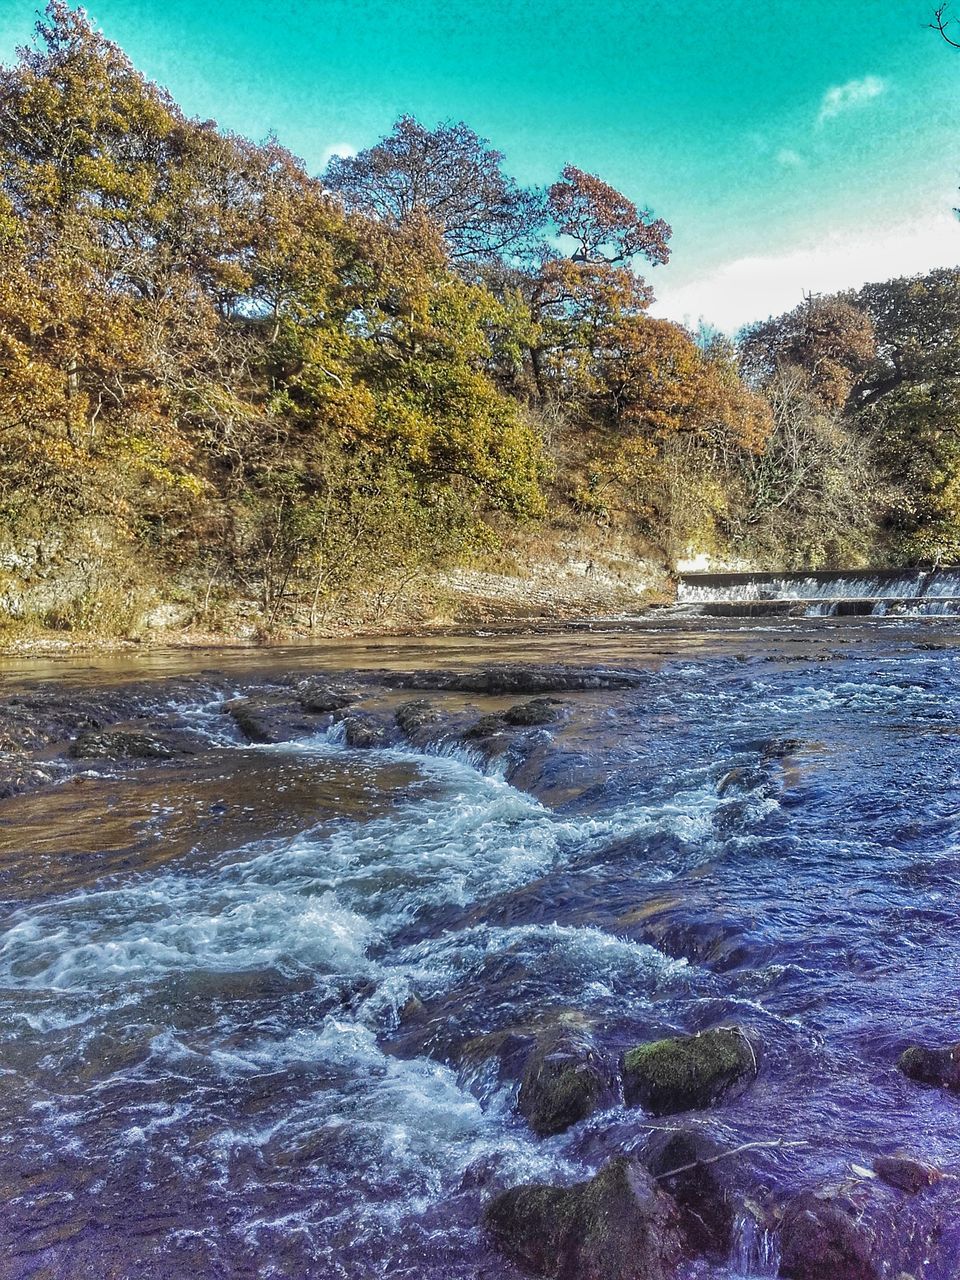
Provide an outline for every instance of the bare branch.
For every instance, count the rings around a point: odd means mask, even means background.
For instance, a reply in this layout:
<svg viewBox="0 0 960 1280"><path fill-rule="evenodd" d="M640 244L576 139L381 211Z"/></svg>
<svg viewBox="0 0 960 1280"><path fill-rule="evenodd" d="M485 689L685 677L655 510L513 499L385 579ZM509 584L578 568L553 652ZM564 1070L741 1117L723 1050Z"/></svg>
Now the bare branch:
<svg viewBox="0 0 960 1280"><path fill-rule="evenodd" d="M960 49L960 42L955 41L948 36L947 32L947 28L950 24L950 20L945 18L945 16L948 6L945 2L937 8L934 13L934 22L929 24L930 29L938 31L944 41L953 47Z"/></svg>

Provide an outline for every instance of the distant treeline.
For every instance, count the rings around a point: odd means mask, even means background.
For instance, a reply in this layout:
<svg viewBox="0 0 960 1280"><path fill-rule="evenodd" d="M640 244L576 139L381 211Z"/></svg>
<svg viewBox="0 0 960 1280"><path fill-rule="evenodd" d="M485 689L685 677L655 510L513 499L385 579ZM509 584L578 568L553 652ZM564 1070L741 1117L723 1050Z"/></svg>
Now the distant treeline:
<svg viewBox="0 0 960 1280"><path fill-rule="evenodd" d="M272 137L259 145L187 116L82 14L55 0L37 24L35 40L0 77L0 582L63 566L64 591L43 619L50 625L124 629L141 587L193 603L199 616L237 593L254 602L265 625L316 624L346 600L366 593L381 609L418 576L489 550L523 522L620 528L667 559L698 549L793 567L960 555L960 455L956 404L960 375L960 272L946 271L804 302L796 311L747 330L738 344L650 316L653 291L641 272L669 258L670 227L593 175L569 164L547 190L523 188L504 171L502 155L460 122L429 129L406 116L374 147L314 177Z"/></svg>

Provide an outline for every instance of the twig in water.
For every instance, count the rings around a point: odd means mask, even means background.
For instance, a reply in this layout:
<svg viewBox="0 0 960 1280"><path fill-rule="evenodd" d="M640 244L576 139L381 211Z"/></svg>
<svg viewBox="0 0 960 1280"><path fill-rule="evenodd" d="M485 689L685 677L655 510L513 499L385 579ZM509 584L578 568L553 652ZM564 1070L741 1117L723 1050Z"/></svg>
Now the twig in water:
<svg viewBox="0 0 960 1280"><path fill-rule="evenodd" d="M664 1180L684 1172L690 1171L699 1167L709 1165L734 1156L748 1150L763 1149L776 1149L793 1148L808 1145L804 1140L790 1141L780 1140L762 1141L745 1143L733 1149L719 1153L713 1156L695 1160L686 1164L665 1172L654 1175L657 1180Z"/></svg>

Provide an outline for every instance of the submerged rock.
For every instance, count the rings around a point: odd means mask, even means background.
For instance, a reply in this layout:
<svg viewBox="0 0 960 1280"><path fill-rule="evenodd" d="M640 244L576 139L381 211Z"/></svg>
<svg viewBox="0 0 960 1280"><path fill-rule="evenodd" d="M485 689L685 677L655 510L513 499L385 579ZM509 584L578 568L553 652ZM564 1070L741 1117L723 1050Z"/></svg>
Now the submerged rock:
<svg viewBox="0 0 960 1280"><path fill-rule="evenodd" d="M559 1030L542 1036L527 1059L519 1091L517 1107L537 1135L543 1137L562 1132L594 1112L614 1104L617 1099L615 1076L587 1037L565 1030Z"/></svg>
<svg viewBox="0 0 960 1280"><path fill-rule="evenodd" d="M673 1037L637 1046L625 1054L623 1064L625 1099L628 1105L639 1105L653 1115L666 1115L688 1110L705 1108L743 1093L757 1075L758 1063L754 1046L741 1029L733 1027L705 1031L698 1034Z"/></svg>
<svg viewBox="0 0 960 1280"><path fill-rule="evenodd" d="M174 753L170 746L151 735L140 732L113 730L89 730L78 735L69 748L69 755L76 759L122 760L127 759L169 759Z"/></svg>
<svg viewBox="0 0 960 1280"><path fill-rule="evenodd" d="M907 1048L901 1055L897 1064L900 1071L910 1079L921 1083L939 1086L955 1091L960 1091L960 1044L942 1048L929 1048L915 1045Z"/></svg>
<svg viewBox="0 0 960 1280"><path fill-rule="evenodd" d="M888 1185L912 1195L930 1187L941 1181L944 1175L940 1170L933 1166L901 1154L878 1156L873 1163L874 1172Z"/></svg>
<svg viewBox="0 0 960 1280"><path fill-rule="evenodd" d="M565 1189L541 1184L515 1187L497 1196L486 1208L485 1223L498 1248L514 1262L540 1276L564 1280L672 1280L683 1253L679 1211L674 1203L637 1160L620 1156L606 1165L593 1179Z"/></svg>

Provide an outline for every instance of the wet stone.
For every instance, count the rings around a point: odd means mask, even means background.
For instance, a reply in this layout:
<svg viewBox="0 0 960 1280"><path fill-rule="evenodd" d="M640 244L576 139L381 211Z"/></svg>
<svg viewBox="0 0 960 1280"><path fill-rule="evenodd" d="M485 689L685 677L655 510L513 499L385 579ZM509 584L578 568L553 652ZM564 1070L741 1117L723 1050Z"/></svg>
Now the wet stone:
<svg viewBox="0 0 960 1280"><path fill-rule="evenodd" d="M960 1092L960 1044L954 1046L939 1048L931 1048L913 1045L907 1048L901 1055L897 1064L900 1071L908 1078L917 1082L941 1087Z"/></svg>
<svg viewBox="0 0 960 1280"><path fill-rule="evenodd" d="M287 698L267 698L241 697L223 703L222 710L232 718L249 742L257 744L274 744L293 740L317 732L317 721L298 704L291 704Z"/></svg>
<svg viewBox="0 0 960 1280"><path fill-rule="evenodd" d="M345 744L352 749L370 749L381 746L385 743L386 735L383 726L369 716L361 714L351 714L344 717L342 721Z"/></svg>
<svg viewBox="0 0 960 1280"><path fill-rule="evenodd" d="M89 730L80 734L70 746L69 753L75 759L121 760L126 759L169 759L174 753L170 746L152 735L138 732Z"/></svg>
<svg viewBox="0 0 960 1280"><path fill-rule="evenodd" d="M552 698L539 698L523 703L516 704L503 713L502 719L511 726L520 727L540 726L556 722L560 718L562 703Z"/></svg>
<svg viewBox="0 0 960 1280"><path fill-rule="evenodd" d="M758 1072L757 1055L752 1043L741 1029L733 1027L710 1030L694 1035L673 1037L637 1046L625 1054L623 1064L624 1093L627 1105L638 1106L656 1116L709 1107L738 1096L752 1083Z"/></svg>
<svg viewBox="0 0 960 1280"><path fill-rule="evenodd" d="M742 1165L729 1149L705 1133L694 1128L653 1132L638 1157L660 1186L674 1198L680 1210L684 1234L691 1252L724 1258L729 1254L737 1211L742 1203L747 1181Z"/></svg>
<svg viewBox="0 0 960 1280"><path fill-rule="evenodd" d="M526 1062L516 1106L538 1136L548 1136L562 1132L594 1112L615 1104L617 1097L615 1075L587 1037L564 1030L542 1035Z"/></svg>
<svg viewBox="0 0 960 1280"><path fill-rule="evenodd" d="M504 732L505 726L503 719L496 715L486 715L481 717L466 729L463 734L464 740L484 740Z"/></svg>
<svg viewBox="0 0 960 1280"><path fill-rule="evenodd" d="M904 1155L895 1155L877 1156L873 1163L874 1172L888 1185L911 1195L916 1194L935 1185L943 1179L943 1173L935 1167Z"/></svg>
<svg viewBox="0 0 960 1280"><path fill-rule="evenodd" d="M787 1207L781 1227L781 1260L780 1275L787 1280L851 1280L879 1280L881 1273L873 1257L873 1243L870 1230L862 1225L854 1206L841 1198L825 1199L811 1191L799 1197Z"/></svg>
<svg viewBox="0 0 960 1280"><path fill-rule="evenodd" d="M567 1188L544 1185L518 1186L502 1193L488 1204L484 1223L497 1246L509 1259L535 1275L564 1280L673 1280L683 1253L680 1218L676 1205L637 1160L619 1156L606 1165L593 1179Z"/></svg>
<svg viewBox="0 0 960 1280"><path fill-rule="evenodd" d="M492 695L529 694L543 694L576 690L628 689L641 686L649 678L645 672L592 666L584 668L559 665L534 665L506 664L501 666L460 671L438 670L391 674L386 681L395 687L476 693Z"/></svg>
<svg viewBox="0 0 960 1280"><path fill-rule="evenodd" d="M439 724L442 718L440 713L433 703L426 699L415 699L399 705L395 712L395 720L398 727L405 736L412 739L418 737Z"/></svg>
<svg viewBox="0 0 960 1280"><path fill-rule="evenodd" d="M343 684L333 682L316 677L312 677L302 682L297 689L300 704L305 711L314 714L330 713L351 705L358 700L359 694L353 689Z"/></svg>

